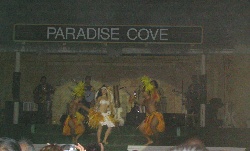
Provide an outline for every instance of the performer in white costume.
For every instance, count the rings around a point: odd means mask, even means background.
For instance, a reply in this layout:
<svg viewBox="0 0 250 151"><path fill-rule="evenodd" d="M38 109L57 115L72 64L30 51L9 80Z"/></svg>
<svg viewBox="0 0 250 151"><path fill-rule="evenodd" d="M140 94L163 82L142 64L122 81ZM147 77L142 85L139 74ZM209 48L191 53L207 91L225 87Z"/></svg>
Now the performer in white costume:
<svg viewBox="0 0 250 151"><path fill-rule="evenodd" d="M111 92L106 86L102 86L96 94L96 102L94 107L92 108L91 109L89 113L89 126L92 128L97 128L97 139L98 143L108 144L107 140L109 135L110 135L112 128L113 127L115 127L115 118L114 120L115 110L114 105L113 96ZM108 127L105 133L103 141L101 141L101 135L103 126L105 126L106 125Z"/></svg>

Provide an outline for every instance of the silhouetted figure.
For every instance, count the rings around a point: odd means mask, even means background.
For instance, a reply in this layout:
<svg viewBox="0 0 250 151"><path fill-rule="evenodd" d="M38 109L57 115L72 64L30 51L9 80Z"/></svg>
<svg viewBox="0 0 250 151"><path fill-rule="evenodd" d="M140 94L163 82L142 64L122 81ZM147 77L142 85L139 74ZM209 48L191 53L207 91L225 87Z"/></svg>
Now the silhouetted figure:
<svg viewBox="0 0 250 151"><path fill-rule="evenodd" d="M11 138L6 137L2 137L1 139L0 137L0 151L21 151L21 148L17 141Z"/></svg>
<svg viewBox="0 0 250 151"><path fill-rule="evenodd" d="M219 108L223 107L224 104L223 104L221 99L219 98L214 98L209 101L209 104L206 105L206 123L208 124L205 124L209 127L217 127L222 126L222 120L219 120L217 117L217 115Z"/></svg>
<svg viewBox="0 0 250 151"><path fill-rule="evenodd" d="M52 114L52 103L51 96L54 92L55 91L53 87L46 81L48 79L44 76L42 76L40 80L40 84L35 88L33 92L34 96L34 102L38 104L39 121L41 121L38 123L42 123L51 124Z"/></svg>
<svg viewBox="0 0 250 151"><path fill-rule="evenodd" d="M192 82L189 86L187 91L186 94L187 101L186 106L188 114L199 114L201 101L200 98L201 90L201 86L199 82L198 77L197 75L193 75L191 79L192 81Z"/></svg>
<svg viewBox="0 0 250 151"><path fill-rule="evenodd" d="M185 92L186 98L186 102L185 104L187 112L189 119L187 122L187 125L192 126L197 126L198 121L199 123L200 111L200 105L202 101L201 100L202 87L199 81L199 79L197 75L192 75L191 79L192 81L192 82L188 87L186 94Z"/></svg>

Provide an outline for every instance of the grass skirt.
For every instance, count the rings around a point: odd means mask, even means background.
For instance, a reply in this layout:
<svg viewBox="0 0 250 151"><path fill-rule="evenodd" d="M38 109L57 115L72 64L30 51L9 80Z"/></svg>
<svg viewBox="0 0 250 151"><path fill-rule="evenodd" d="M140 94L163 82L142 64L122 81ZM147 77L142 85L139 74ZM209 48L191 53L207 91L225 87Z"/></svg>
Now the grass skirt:
<svg viewBox="0 0 250 151"><path fill-rule="evenodd" d="M69 136L70 134L71 136L71 133L69 125L69 121L72 120L73 120L73 121L75 128L75 134L80 134L84 132L85 130L84 125L83 127L83 122L85 117L81 114L78 112L76 112L76 117L72 119L68 114L68 116L65 121L63 129L63 135Z"/></svg>

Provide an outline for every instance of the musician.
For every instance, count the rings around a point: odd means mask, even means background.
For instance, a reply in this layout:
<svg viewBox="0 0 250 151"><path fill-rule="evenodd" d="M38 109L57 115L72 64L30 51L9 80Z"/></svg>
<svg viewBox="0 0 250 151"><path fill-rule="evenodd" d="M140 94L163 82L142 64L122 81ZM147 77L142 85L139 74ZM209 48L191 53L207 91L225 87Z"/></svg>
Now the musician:
<svg viewBox="0 0 250 151"><path fill-rule="evenodd" d="M191 78L192 82L189 86L187 92L186 91L187 105L186 103L187 112L190 114L199 114L201 101L200 99L201 91L201 86L198 80L198 76L197 75L193 75Z"/></svg>
<svg viewBox="0 0 250 151"><path fill-rule="evenodd" d="M82 104L89 108L93 107L95 103L95 91L92 85L91 84L91 76L86 76L84 80L85 80L84 85L84 92L82 102ZM93 133L93 129L92 131L91 129L88 125L88 112L85 112L87 111L83 109L79 109L79 112L86 117L86 121L85 119L84 124L86 129L86 133L90 133L89 134Z"/></svg>
<svg viewBox="0 0 250 151"><path fill-rule="evenodd" d="M51 124L52 112L52 103L51 96L54 92L55 90L53 86L51 84L47 83L47 79L46 76L42 76L40 80L40 84L35 88L33 92L34 96L34 102L38 104L38 113L41 114L39 118L41 119L41 123Z"/></svg>
<svg viewBox="0 0 250 151"><path fill-rule="evenodd" d="M84 82L85 86L85 89L84 100L83 100L85 105L89 108L94 105L95 101L95 91L92 85L91 84L91 76L86 76L85 79L85 84Z"/></svg>

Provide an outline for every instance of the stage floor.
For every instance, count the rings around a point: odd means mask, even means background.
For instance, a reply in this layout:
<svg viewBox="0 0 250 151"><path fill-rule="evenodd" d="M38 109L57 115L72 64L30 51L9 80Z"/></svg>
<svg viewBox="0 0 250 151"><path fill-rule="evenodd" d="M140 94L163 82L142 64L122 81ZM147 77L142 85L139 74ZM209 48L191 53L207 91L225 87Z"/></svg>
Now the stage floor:
<svg viewBox="0 0 250 151"><path fill-rule="evenodd" d="M225 149L229 148L235 150L241 150L245 148L250 148L250 129L222 128L205 128L183 127L180 128L180 132L177 136L177 127L167 127L165 132L160 135L161 141L158 148L161 146L165 147L170 146L174 146L178 145L182 143L186 140L193 137L197 137L201 139L204 143L206 147L221 147ZM9 137L18 140L24 137L31 140L35 144L57 143L58 144L71 144L71 138L66 136L62 135L62 125L53 125L37 124L33 125L29 124L0 124L0 137ZM136 126L130 125L126 125L124 126L116 127L113 129L108 141L110 143L105 146L105 151L127 151L130 146L136 146L140 148L146 141L136 128ZM85 146L90 143L96 142L96 135L95 130L89 130L79 139L79 143ZM106 129L103 129L103 134Z"/></svg>

